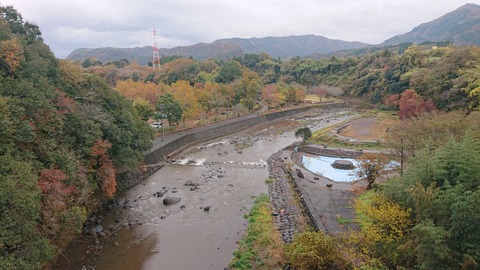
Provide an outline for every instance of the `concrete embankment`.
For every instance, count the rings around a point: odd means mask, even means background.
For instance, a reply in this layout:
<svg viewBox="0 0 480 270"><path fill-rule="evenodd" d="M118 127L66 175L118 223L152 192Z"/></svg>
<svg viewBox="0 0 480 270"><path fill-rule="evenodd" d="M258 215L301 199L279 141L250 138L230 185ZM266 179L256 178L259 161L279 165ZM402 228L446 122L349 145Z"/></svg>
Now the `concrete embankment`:
<svg viewBox="0 0 480 270"><path fill-rule="evenodd" d="M162 162L183 150L194 145L235 133L257 125L295 115L299 113L314 109L333 109L346 107L346 103L339 103L319 104L315 105L261 115L255 117L245 118L240 117L238 121L230 120L224 123L220 122L205 126L188 130L183 136L175 135L176 139L172 140L159 147L155 148L145 156L144 162L146 169L134 172L125 172L117 175L117 192L123 192L133 187L145 179L150 175L163 166Z"/></svg>
<svg viewBox="0 0 480 270"><path fill-rule="evenodd" d="M245 119L235 122L219 126L217 125L212 125L212 127L206 126L197 129L193 129L183 136L154 150L146 155L145 160L145 164L156 164L164 160L168 156L178 152L192 145L208 141L220 137L238 132L256 125L295 115L302 112L317 108L330 109L346 107L344 103L332 103L330 104L322 104L294 109L286 111L282 111L258 116L253 118Z"/></svg>

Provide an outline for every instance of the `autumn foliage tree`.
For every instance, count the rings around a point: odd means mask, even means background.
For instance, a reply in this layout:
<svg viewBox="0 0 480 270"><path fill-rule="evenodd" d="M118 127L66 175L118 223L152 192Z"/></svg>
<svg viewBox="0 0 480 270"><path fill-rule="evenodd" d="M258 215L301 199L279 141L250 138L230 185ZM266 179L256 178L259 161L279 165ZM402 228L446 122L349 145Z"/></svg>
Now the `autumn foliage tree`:
<svg viewBox="0 0 480 270"><path fill-rule="evenodd" d="M107 150L111 148L111 144L103 140L98 140L92 148L90 153L91 159L91 165L96 171L96 178L102 190L106 197L113 197L116 191L116 187L115 168L112 161L107 154Z"/></svg>
<svg viewBox="0 0 480 270"><path fill-rule="evenodd" d="M431 99L425 100L418 95L414 90L408 89L401 94L399 101L399 110L398 114L401 119L407 119L419 116L422 112L431 113L435 113L436 111L435 107Z"/></svg>
<svg viewBox="0 0 480 270"><path fill-rule="evenodd" d="M375 181L381 170L383 170L388 161L385 155L372 153L365 153L357 158L359 168L358 175L365 178L368 183L367 189L371 188Z"/></svg>
<svg viewBox="0 0 480 270"><path fill-rule="evenodd" d="M364 240L362 244L367 249L363 249L372 256L380 259L383 264L389 267L393 267L399 264L401 258L400 254L405 252L398 247L402 244L406 242L408 234L413 225L410 218L411 214L410 210L405 208L381 194L373 194L369 199L369 203L363 203L359 201L355 204L356 211L362 215L361 225L362 227L362 233Z"/></svg>
<svg viewBox="0 0 480 270"><path fill-rule="evenodd" d="M41 212L43 221L41 225L42 233L51 239L55 239L56 242L64 244L69 240L69 233L74 233L79 231L82 225L82 219L86 215L80 211L78 216L75 212L79 209L72 208L74 197L78 192L78 190L75 186L67 185L68 177L66 173L59 169L45 169L40 172L38 183L42 193L41 206ZM63 226L67 224L70 226Z"/></svg>
<svg viewBox="0 0 480 270"><path fill-rule="evenodd" d="M182 116L183 124L185 127L185 120L193 118L198 110L198 102L195 90L187 81L181 80L173 84L171 88L172 94L174 98L178 101L182 110Z"/></svg>
<svg viewBox="0 0 480 270"><path fill-rule="evenodd" d="M314 269L329 269L336 270L351 269L351 265L346 261L341 252L338 252L338 247L336 239L328 235L321 231L316 232L308 231L296 235L292 243L288 244L286 247L286 255L288 263L295 269L307 270Z"/></svg>
<svg viewBox="0 0 480 270"><path fill-rule="evenodd" d="M282 96L279 91L277 86L274 84L268 84L263 88L262 92L262 96L263 100L267 103L269 108L273 108L278 106L281 104L282 100Z"/></svg>

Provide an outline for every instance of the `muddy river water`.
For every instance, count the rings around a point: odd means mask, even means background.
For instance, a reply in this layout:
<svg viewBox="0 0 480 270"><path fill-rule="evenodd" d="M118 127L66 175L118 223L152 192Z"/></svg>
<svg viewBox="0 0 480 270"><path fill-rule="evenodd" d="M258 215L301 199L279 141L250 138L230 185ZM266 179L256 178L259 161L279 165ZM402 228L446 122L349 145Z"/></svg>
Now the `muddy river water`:
<svg viewBox="0 0 480 270"><path fill-rule="evenodd" d="M117 198L117 203L111 209L100 214L100 226L113 233L106 237L84 236L73 242L64 253L54 269L113 269L117 270L140 269L179 269L183 270L222 269L228 266L234 251L248 224L243 215L247 213L253 204L254 197L267 192L265 180L268 176L267 160L270 155L298 140L294 135L294 129L307 123L313 131L344 120L351 116L343 110L309 112L310 117L299 120L286 119L255 127L237 134L192 148L175 157L176 161L163 167L143 182ZM181 198L180 202L167 206L163 204L163 199L168 196Z"/></svg>

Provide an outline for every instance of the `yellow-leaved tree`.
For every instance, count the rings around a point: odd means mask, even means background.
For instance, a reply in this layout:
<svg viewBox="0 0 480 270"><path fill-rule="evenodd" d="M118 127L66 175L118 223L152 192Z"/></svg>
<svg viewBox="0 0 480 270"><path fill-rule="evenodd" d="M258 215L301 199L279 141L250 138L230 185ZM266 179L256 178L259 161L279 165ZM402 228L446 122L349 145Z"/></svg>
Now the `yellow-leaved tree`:
<svg viewBox="0 0 480 270"><path fill-rule="evenodd" d="M192 119L196 114L198 110L198 103L197 98L195 92L195 88L190 85L188 81L181 80L171 85L171 90L174 97L179 103L183 111L182 116L183 126L185 126L185 121L188 119Z"/></svg>
<svg viewBox="0 0 480 270"><path fill-rule="evenodd" d="M372 256L380 259L386 266L394 266L398 264L401 251L399 250L401 246L407 239L408 234L413 224L411 217L411 209L405 209L397 203L390 200L380 193L374 193L370 198L367 203L356 202L355 206L357 213L360 213L362 232L366 249Z"/></svg>

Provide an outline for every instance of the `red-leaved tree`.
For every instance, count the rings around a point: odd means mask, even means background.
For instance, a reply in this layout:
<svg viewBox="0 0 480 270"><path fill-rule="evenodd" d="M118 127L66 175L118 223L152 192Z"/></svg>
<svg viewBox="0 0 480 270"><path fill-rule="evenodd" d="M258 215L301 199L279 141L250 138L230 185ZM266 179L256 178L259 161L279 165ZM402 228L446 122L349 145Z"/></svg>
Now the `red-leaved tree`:
<svg viewBox="0 0 480 270"><path fill-rule="evenodd" d="M399 110L398 114L401 119L407 119L419 116L420 114L425 112L430 113L435 113L436 109L431 99L424 101L422 97L421 97L413 90L407 88L401 95L399 102Z"/></svg>
<svg viewBox="0 0 480 270"><path fill-rule="evenodd" d="M61 230L63 221L62 215L68 210L69 204L73 200L73 195L78 192L77 188L73 186L68 186L65 182L68 178L65 172L59 169L43 169L40 173L38 181L39 186L42 192L42 203L41 207L42 221L40 227L43 233L52 239L58 239L62 238Z"/></svg>
<svg viewBox="0 0 480 270"><path fill-rule="evenodd" d="M65 93L57 89L56 92L57 95L54 101L55 106L57 109L57 114L62 115L64 115L71 112L75 112L76 110L76 105L75 100L65 95Z"/></svg>
<svg viewBox="0 0 480 270"><path fill-rule="evenodd" d="M385 99L384 104L387 106L391 106L396 108L397 109L398 109L400 97L400 94L392 94Z"/></svg>
<svg viewBox="0 0 480 270"><path fill-rule="evenodd" d="M56 211L60 211L66 209L68 197L78 192L75 186L67 186L64 181L68 179L68 176L62 170L58 169L45 169L40 171L39 182L39 186L41 190L43 195L43 199L44 203L50 204L52 210Z"/></svg>
<svg viewBox="0 0 480 270"><path fill-rule="evenodd" d="M101 186L103 192L106 197L113 197L116 191L116 185L117 185L115 176L116 172L114 165L112 161L107 154L107 150L111 148L111 144L103 140L98 140L92 147L90 152L92 168L96 170L96 178L99 182Z"/></svg>

